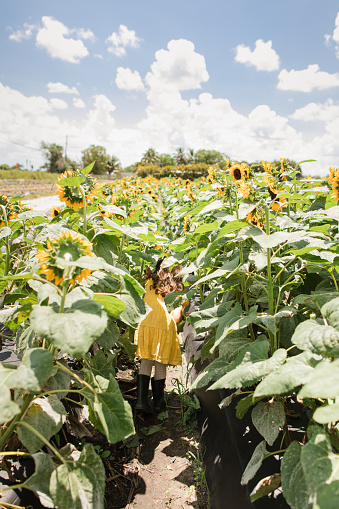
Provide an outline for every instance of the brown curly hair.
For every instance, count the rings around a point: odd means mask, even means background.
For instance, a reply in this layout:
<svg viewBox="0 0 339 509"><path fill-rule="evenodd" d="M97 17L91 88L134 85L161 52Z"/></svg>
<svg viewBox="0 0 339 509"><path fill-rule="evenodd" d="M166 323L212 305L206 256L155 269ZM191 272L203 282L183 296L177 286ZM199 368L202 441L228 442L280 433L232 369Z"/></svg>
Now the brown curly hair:
<svg viewBox="0 0 339 509"><path fill-rule="evenodd" d="M161 266L164 258L158 260L155 270L152 272L150 268L146 264L145 276L144 274L145 280L152 279L153 283L151 288L155 288L155 293L159 294L163 297L169 293L177 291L183 290L183 286L182 282L183 276L176 275L183 269L182 265L178 265L174 266L170 273L168 268L162 268Z"/></svg>

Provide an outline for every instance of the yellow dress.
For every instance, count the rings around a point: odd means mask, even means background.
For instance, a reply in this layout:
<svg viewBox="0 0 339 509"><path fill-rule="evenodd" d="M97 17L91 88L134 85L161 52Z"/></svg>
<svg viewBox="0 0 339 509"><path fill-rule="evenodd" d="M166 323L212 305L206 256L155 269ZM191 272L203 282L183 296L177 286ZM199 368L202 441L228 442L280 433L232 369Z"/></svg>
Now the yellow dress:
<svg viewBox="0 0 339 509"><path fill-rule="evenodd" d="M135 333L134 342L138 346L135 355L143 359L154 360L166 365L180 365L182 362L180 345L175 322L171 314L167 310L164 299L160 294L156 294L155 290L152 286L152 279L148 279L145 286L146 292L144 296L144 300L153 310L139 323Z"/></svg>

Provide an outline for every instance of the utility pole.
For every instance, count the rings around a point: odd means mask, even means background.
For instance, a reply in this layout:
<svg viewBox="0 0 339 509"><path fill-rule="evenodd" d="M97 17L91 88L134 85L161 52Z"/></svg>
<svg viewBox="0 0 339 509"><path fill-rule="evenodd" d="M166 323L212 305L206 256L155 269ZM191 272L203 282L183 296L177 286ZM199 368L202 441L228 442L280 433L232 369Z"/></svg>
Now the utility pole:
<svg viewBox="0 0 339 509"><path fill-rule="evenodd" d="M66 135L66 139L65 150L65 160L67 157L67 149L68 139L68 135Z"/></svg>

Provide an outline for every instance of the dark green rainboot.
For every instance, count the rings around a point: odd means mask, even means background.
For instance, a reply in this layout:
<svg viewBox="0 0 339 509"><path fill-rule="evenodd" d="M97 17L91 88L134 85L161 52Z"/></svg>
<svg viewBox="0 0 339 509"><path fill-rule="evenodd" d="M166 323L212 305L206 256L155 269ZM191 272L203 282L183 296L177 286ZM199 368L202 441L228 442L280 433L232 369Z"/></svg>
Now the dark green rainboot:
<svg viewBox="0 0 339 509"><path fill-rule="evenodd" d="M153 396L154 408L156 412L159 412L165 409L166 406L164 394L165 383L165 379L156 380L155 378L152 378L151 381Z"/></svg>
<svg viewBox="0 0 339 509"><path fill-rule="evenodd" d="M135 406L135 410L140 412L144 414L150 414L154 412L148 402L148 392L149 386L150 376L144 375L137 375L137 400Z"/></svg>

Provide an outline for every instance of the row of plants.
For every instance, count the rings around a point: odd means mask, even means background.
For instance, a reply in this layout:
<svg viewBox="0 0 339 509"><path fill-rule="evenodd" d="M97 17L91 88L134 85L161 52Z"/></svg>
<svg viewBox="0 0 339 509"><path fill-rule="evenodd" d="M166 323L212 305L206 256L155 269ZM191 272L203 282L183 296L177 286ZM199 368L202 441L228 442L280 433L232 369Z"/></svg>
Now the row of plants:
<svg viewBox="0 0 339 509"><path fill-rule="evenodd" d="M152 176L158 179L175 176L176 177L180 177L183 179L188 179L192 180L196 179L200 177L205 177L208 175L208 171L211 166L205 163L195 163L183 164L160 166L156 164L139 163L136 171L136 175L143 178L147 176ZM215 165L216 170L219 166Z"/></svg>
<svg viewBox="0 0 339 509"><path fill-rule="evenodd" d="M265 458L278 453L281 457L281 470L252 495L257 498L280 485L291 508L332 508L338 501L338 422L339 418L338 359L338 265L339 171L330 168L329 178L323 180L297 179L295 171L282 160L277 167L263 161L264 173L258 174L246 164L230 164L226 170L209 167L206 176L197 180L167 177L160 180L135 176L99 186L91 174L92 164L85 169L65 173L57 180L57 193L66 206L61 210L54 210L52 219L32 211L18 210L15 216L8 214L11 200L0 204L1 277L2 305L0 321L12 330L20 367L1 365L0 375L4 404L0 410L1 425L0 450L3 458L19 455L33 457L36 473L22 484L37 493L45 507L103 507L104 471L101 460L89 442L80 450L69 444L59 449L53 439L67 418L65 400L80 400L85 415L110 443L127 440L134 432L131 408L123 399L114 375L120 352L134 356L133 334L137 324L149 311L142 298L144 268L165 255L168 267L178 262L184 265L185 290L166 296L169 310L191 298L200 308L188 318L198 332L209 332L202 350L202 358L211 361L195 382L196 387L234 390L224 404L237 400L237 415L241 419L250 409L253 423L263 437L243 475L242 483L246 484L255 476ZM288 406L293 400L302 403L307 419L304 439L301 444L292 438L289 427ZM19 447L13 437L19 437Z"/></svg>

